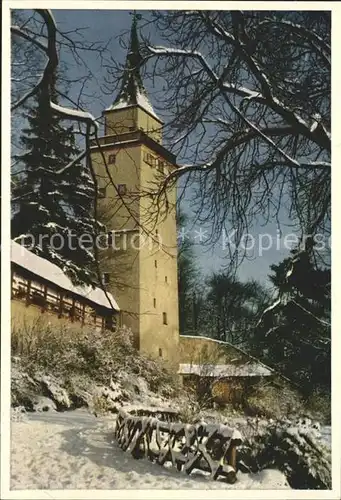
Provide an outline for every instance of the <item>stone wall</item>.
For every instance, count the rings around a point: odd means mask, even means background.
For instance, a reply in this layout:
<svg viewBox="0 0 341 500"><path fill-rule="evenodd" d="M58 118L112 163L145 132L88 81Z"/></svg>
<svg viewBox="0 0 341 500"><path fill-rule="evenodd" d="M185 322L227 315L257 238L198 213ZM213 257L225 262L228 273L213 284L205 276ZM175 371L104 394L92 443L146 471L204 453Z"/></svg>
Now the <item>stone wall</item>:
<svg viewBox="0 0 341 500"><path fill-rule="evenodd" d="M241 364L250 361L249 357L238 349L227 343L214 340L206 337L194 336L188 336L180 335L180 363L207 364L227 364L232 362Z"/></svg>
<svg viewBox="0 0 341 500"><path fill-rule="evenodd" d="M196 374L182 374L182 381L184 386L189 387L202 398L206 399L219 404L241 404L246 392L251 390L262 378L258 376L238 376L236 375L228 377L219 376L215 377L207 377L206 374L211 371L211 365L235 365L237 372L238 366L250 363L257 363L257 361L233 346L227 343L204 337L196 336L180 336L180 363L190 365L201 365L200 376Z"/></svg>

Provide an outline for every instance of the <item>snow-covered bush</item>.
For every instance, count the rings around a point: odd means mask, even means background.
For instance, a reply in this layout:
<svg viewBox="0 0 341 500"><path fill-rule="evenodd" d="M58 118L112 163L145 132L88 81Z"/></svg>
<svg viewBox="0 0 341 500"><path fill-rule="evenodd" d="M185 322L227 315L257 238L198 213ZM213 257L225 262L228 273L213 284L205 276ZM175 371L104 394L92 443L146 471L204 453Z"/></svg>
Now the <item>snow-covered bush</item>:
<svg viewBox="0 0 341 500"><path fill-rule="evenodd" d="M47 325L39 321L28 328L14 329L12 333L12 361L16 367L12 380L12 404L16 406L21 404L33 411L32 395L40 394L56 400L51 387L56 387L58 394L64 391L69 395L70 404L66 407L90 406L94 393L99 400L104 396L112 405L117 401L133 400L135 395L148 391L167 398L178 393L179 387L176 374L171 372L161 361L152 359L138 352L134 347L132 333L126 328L120 328L116 332L106 331L99 332L90 328L82 329L71 324L66 326ZM50 381L46 385L46 376Z"/></svg>
<svg viewBox="0 0 341 500"><path fill-rule="evenodd" d="M280 418L284 416L288 417L302 413L304 402L302 398L298 392L283 382L279 381L272 381L270 384L263 381L253 388L252 392L245 394L242 405L246 415L269 418ZM280 398L278 396L280 390Z"/></svg>
<svg viewBox="0 0 341 500"><path fill-rule="evenodd" d="M26 411L24 407L22 406L17 406L13 408L11 408L11 421L17 421L15 422L25 421L26 419Z"/></svg>
<svg viewBox="0 0 341 500"><path fill-rule="evenodd" d="M321 439L319 424L311 422L310 419L301 419L296 422L285 419L280 421L269 421L257 427L257 431L244 437L244 441L238 452L238 466L240 470L256 472L271 467L277 468L284 472L291 487L295 489L331 489L331 458L330 449Z"/></svg>
<svg viewBox="0 0 341 500"><path fill-rule="evenodd" d="M278 379L269 383L265 381L261 382L244 393L241 408L246 415L254 417L279 419L285 417L292 418L298 415L307 417L329 425L331 416L331 399L329 394L318 392L313 392L309 398L304 397L300 392L283 380ZM280 397L277 396L280 392Z"/></svg>
<svg viewBox="0 0 341 500"><path fill-rule="evenodd" d="M310 396L305 403L307 410L307 415L313 415L317 419L322 422L328 425L331 423L331 398L330 394L324 392L319 390L315 390Z"/></svg>

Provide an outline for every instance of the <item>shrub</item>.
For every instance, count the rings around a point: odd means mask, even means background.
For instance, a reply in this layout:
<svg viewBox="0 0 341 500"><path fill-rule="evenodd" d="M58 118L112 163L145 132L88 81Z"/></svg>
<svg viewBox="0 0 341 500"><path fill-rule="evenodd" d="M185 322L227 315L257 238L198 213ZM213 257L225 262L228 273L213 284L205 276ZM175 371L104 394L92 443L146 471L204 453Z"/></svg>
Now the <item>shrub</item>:
<svg viewBox="0 0 341 500"><path fill-rule="evenodd" d="M320 439L320 435L317 426L307 419L296 422L285 420L269 422L252 435L244 436L243 444L238 451L238 466L243 472L250 471L255 472L275 466L285 474L290 485L294 489L331 489L331 455L330 450Z"/></svg>
<svg viewBox="0 0 341 500"><path fill-rule="evenodd" d="M290 416L294 414L302 413L304 407L304 403L302 398L298 392L282 382L273 381L269 382L262 381L244 394L242 403L242 407L247 415L268 418L280 418L286 416Z"/></svg>
<svg viewBox="0 0 341 500"><path fill-rule="evenodd" d="M114 332L106 330L97 332L94 328L80 328L73 325L47 325L39 319L31 326L25 325L20 328L13 327L11 340L12 348L12 356L19 356L22 366L29 374L38 370L47 371L55 376L62 377L67 384L71 377L86 378L96 384L107 384L120 372L142 375L152 391L167 395L176 394L179 389L176 374L172 373L161 361L152 359L140 353L134 348L132 332L126 328L121 328Z"/></svg>
<svg viewBox="0 0 341 500"><path fill-rule="evenodd" d="M308 416L312 416L325 424L330 425L331 421L331 395L320 390L316 390L305 400L306 412Z"/></svg>

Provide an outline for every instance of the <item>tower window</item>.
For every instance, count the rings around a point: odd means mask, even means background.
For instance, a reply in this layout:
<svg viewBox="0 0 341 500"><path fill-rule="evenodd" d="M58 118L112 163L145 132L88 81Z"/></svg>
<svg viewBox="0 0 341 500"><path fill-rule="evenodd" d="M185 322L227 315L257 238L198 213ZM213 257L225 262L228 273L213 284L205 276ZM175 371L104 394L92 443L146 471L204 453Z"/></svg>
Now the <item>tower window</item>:
<svg viewBox="0 0 341 500"><path fill-rule="evenodd" d="M162 348L159 348L159 356L162 357Z"/></svg>
<svg viewBox="0 0 341 500"><path fill-rule="evenodd" d="M164 174L165 166L165 165L164 161L159 160L158 163L158 168L160 172Z"/></svg>
<svg viewBox="0 0 341 500"><path fill-rule="evenodd" d="M156 237L158 234L158 229L156 229Z"/></svg>
<svg viewBox="0 0 341 500"><path fill-rule="evenodd" d="M165 276L165 277L165 281L167 284L168 280L167 276Z"/></svg>
<svg viewBox="0 0 341 500"><path fill-rule="evenodd" d="M118 192L120 195L124 195L126 194L127 190L126 184L118 184L117 187Z"/></svg>
<svg viewBox="0 0 341 500"><path fill-rule="evenodd" d="M167 313L165 312L163 312L163 324L166 325L168 324L167 319Z"/></svg>
<svg viewBox="0 0 341 500"><path fill-rule="evenodd" d="M154 308L156 308L156 298L154 298L153 301Z"/></svg>
<svg viewBox="0 0 341 500"><path fill-rule="evenodd" d="M114 164L116 160L116 155L114 154L110 154L108 157L108 163L110 164Z"/></svg>
<svg viewBox="0 0 341 500"><path fill-rule="evenodd" d="M155 268L157 268L157 260L154 261Z"/></svg>
<svg viewBox="0 0 341 500"><path fill-rule="evenodd" d="M102 275L102 279L103 285L108 285L110 282L110 273L106 272L105 271Z"/></svg>
<svg viewBox="0 0 341 500"><path fill-rule="evenodd" d="M155 166L156 162L156 158L151 154L147 152L145 152L144 155L144 159L145 163L146 163L152 166Z"/></svg>

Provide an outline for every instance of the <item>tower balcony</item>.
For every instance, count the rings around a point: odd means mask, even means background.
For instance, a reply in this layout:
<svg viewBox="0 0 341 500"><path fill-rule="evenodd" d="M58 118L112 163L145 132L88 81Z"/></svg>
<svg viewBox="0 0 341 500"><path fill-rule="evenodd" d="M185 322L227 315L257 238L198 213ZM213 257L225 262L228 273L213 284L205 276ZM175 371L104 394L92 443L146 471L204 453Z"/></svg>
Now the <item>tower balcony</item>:
<svg viewBox="0 0 341 500"><path fill-rule="evenodd" d="M105 135L105 136L100 137L97 142L96 139L92 139L90 143L92 151L99 148L108 149L118 147L122 148L126 145L128 147L135 143L140 144L144 144L163 158L171 165L176 167L176 156L159 143L150 137L147 133L142 130L137 129L137 130L126 132L127 133Z"/></svg>
<svg viewBox="0 0 341 500"><path fill-rule="evenodd" d="M95 147L99 145L103 145L120 143L125 142L132 142L141 141L141 134L144 133L140 130L135 130L135 131L119 134L112 134L103 136L99 138L98 142L94 139L91 140L91 147Z"/></svg>

